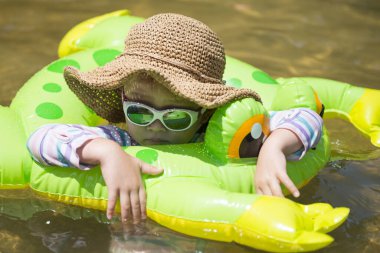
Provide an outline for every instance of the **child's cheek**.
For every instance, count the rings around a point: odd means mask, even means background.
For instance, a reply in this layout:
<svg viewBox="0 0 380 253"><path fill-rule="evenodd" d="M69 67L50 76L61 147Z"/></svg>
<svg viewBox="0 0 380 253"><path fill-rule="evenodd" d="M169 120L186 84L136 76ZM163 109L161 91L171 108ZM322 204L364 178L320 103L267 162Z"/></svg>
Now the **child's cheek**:
<svg viewBox="0 0 380 253"><path fill-rule="evenodd" d="M144 132L143 127L140 127L127 122L127 130L130 136L139 143L141 143L142 137L144 136Z"/></svg>
<svg viewBox="0 0 380 253"><path fill-rule="evenodd" d="M170 138L170 142L174 144L181 144L188 143L192 140L195 133L195 130L191 129L187 130L178 132L172 132L169 137Z"/></svg>

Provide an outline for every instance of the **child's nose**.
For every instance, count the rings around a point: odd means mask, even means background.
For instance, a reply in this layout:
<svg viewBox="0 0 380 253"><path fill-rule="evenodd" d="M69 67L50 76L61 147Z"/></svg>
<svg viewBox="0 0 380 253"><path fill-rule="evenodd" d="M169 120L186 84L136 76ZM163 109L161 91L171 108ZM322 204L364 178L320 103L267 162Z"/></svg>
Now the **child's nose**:
<svg viewBox="0 0 380 253"><path fill-rule="evenodd" d="M159 119L157 119L148 126L147 127L148 130L155 132L162 132L166 131L166 128Z"/></svg>

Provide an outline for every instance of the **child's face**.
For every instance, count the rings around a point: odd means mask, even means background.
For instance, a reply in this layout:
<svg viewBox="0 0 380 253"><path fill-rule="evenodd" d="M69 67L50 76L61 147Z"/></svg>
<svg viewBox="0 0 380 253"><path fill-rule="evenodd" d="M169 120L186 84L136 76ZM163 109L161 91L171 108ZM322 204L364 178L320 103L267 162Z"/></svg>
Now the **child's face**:
<svg viewBox="0 0 380 253"><path fill-rule="evenodd" d="M144 75L138 75L132 79L124 91L128 101L138 102L149 106L159 110L175 108L187 109L201 112L201 107L192 102L188 101L173 94L165 87L157 82L151 77ZM207 112L202 115L199 113L197 121L189 129L182 131L172 131L168 129L162 124L160 120L156 120L148 126L139 126L132 123L128 120L126 121L128 132L139 144L144 145L171 144L175 144L188 143L200 127L207 121L211 114Z"/></svg>

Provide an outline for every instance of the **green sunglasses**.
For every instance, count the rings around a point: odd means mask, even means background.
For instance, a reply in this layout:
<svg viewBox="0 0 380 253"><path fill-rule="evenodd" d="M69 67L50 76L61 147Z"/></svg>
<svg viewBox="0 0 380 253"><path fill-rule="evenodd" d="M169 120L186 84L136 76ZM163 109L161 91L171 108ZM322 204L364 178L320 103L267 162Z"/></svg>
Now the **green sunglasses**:
<svg viewBox="0 0 380 253"><path fill-rule="evenodd" d="M153 123L156 119L160 120L163 125L169 130L174 131L183 131L188 129L197 121L198 117L204 113L206 109L202 108L200 112L192 110L175 108L162 110L157 110L147 105L136 102L127 101L123 100L123 108L125 115L126 119L132 123L139 126L147 126Z"/></svg>

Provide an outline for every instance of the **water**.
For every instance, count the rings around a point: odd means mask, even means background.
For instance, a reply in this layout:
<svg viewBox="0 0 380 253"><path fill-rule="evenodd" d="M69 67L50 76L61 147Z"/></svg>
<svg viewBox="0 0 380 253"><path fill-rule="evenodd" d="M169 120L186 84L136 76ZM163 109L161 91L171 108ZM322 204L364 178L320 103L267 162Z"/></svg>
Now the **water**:
<svg viewBox="0 0 380 253"><path fill-rule="evenodd" d="M84 19L119 9L128 8L137 16L147 17L160 12L176 12L191 16L206 23L216 31L224 43L227 54L243 60L264 70L276 77L307 76L323 77L347 82L360 86L380 89L380 2L375 0L335 0L327 1L275 0L247 1L187 0L157 1L152 0L128 1L105 0L101 1L49 0L18 0L8 1L0 0L0 104L8 105L24 82L41 68L57 58L56 52L59 41L70 28ZM107 224L103 212L68 206L39 198L29 191L0 191L0 252L49 252L258 252L232 243L221 243L197 239L178 234L148 221L137 226L130 224L124 227L119 223ZM352 209L347 222L331 234L336 240L332 245L319 252L379 252L380 248L380 166L380 150L375 148L350 125L340 120L330 120L326 123L332 137L334 160L302 190L301 203L310 203L324 200L335 206L346 206Z"/></svg>

